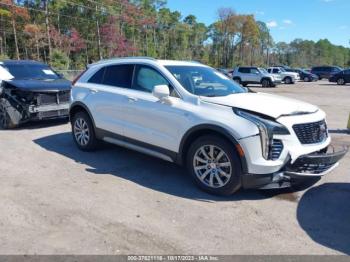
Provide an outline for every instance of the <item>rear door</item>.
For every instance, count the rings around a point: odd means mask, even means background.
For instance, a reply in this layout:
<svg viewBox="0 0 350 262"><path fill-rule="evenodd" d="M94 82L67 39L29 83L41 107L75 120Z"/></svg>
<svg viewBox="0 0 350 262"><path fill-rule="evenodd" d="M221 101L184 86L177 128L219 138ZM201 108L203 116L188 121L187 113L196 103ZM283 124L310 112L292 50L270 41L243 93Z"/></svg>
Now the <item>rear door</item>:
<svg viewBox="0 0 350 262"><path fill-rule="evenodd" d="M90 95L83 101L92 109L91 111L97 128L119 135L124 135L124 129L123 108L127 102L124 97L123 92L126 88L130 88L132 83L132 77L134 69L134 65L130 64L123 64L119 65L110 65L102 68L95 73L88 81L90 91Z"/></svg>

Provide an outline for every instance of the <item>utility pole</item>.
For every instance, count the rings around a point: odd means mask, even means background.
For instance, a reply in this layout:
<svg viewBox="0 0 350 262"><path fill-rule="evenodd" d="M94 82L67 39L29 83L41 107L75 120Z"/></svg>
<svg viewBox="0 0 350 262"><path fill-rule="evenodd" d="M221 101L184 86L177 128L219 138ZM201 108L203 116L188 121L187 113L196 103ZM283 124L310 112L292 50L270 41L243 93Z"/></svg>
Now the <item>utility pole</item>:
<svg viewBox="0 0 350 262"><path fill-rule="evenodd" d="M102 60L101 45L100 30L99 26L98 11L98 7L96 4L96 11L95 15L96 19L96 27L97 37L98 51L99 59Z"/></svg>

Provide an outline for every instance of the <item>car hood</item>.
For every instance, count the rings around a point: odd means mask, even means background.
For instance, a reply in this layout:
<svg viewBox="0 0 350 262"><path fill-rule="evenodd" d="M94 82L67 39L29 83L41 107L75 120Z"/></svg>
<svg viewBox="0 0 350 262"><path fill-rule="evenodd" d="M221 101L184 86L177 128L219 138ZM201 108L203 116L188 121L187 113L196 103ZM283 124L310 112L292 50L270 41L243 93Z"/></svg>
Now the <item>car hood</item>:
<svg viewBox="0 0 350 262"><path fill-rule="evenodd" d="M262 93L239 93L227 96L221 97L201 97L201 100L207 102L212 103L243 109L262 114L269 116L276 119L281 116L302 114L313 113L319 109L316 106L303 102L296 100L275 95L268 94Z"/></svg>
<svg viewBox="0 0 350 262"><path fill-rule="evenodd" d="M71 89L71 82L65 79L46 80L28 79L13 79L9 80L4 80L4 83L5 82L16 88L20 90L34 92L49 92L66 91Z"/></svg>

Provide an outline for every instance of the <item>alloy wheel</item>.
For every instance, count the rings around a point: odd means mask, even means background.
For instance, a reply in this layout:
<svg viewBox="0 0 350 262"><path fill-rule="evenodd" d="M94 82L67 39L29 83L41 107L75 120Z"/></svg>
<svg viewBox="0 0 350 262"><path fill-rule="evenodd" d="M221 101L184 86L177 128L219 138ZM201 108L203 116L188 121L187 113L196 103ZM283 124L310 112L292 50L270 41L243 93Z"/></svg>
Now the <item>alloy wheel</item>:
<svg viewBox="0 0 350 262"><path fill-rule="evenodd" d="M345 82L343 78L339 78L337 82L339 86L340 85L344 85L345 83Z"/></svg>
<svg viewBox="0 0 350 262"><path fill-rule="evenodd" d="M198 179L205 185L212 188L219 188L225 186L229 181L232 175L232 165L230 160L225 151L217 146L211 145L204 145L199 148L194 155L193 164L194 171Z"/></svg>
<svg viewBox="0 0 350 262"><path fill-rule="evenodd" d="M74 135L76 140L81 146L85 146L89 143L90 139L90 131L87 122L82 118L77 118L74 124Z"/></svg>

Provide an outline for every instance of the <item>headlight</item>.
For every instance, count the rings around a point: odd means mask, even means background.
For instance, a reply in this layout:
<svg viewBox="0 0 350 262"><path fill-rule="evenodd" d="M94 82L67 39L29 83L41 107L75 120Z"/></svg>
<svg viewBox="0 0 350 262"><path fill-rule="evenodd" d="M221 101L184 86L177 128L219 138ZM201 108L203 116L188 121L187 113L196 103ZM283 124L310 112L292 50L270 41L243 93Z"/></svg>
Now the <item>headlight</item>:
<svg viewBox="0 0 350 262"><path fill-rule="evenodd" d="M288 135L290 134L287 128L281 124L278 123L271 119L268 119L263 116L259 116L253 113L248 112L240 109L233 109L236 114L252 122L258 127L260 135L262 150L262 154L265 159L268 160L270 159L270 151L273 140L273 135Z"/></svg>

